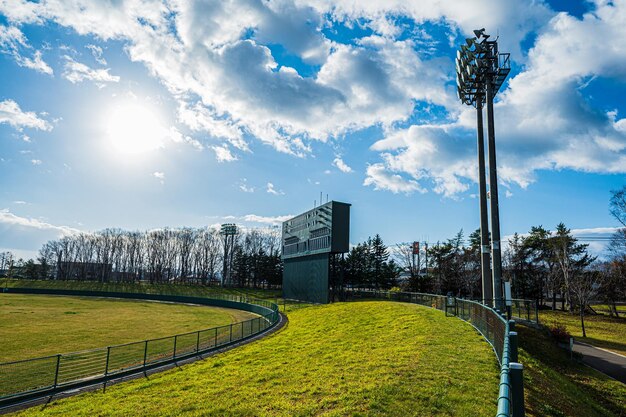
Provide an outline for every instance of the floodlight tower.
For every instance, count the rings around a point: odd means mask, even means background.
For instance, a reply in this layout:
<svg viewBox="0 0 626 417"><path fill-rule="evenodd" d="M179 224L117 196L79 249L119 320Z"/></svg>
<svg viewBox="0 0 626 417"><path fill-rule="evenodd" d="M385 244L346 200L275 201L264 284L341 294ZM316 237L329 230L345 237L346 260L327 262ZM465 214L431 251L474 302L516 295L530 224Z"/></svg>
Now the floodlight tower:
<svg viewBox="0 0 626 417"><path fill-rule="evenodd" d="M458 98L465 104L474 106L477 110L477 143L479 175L479 194L481 245L481 266L483 297L488 304L493 297L495 307L503 311L504 305L502 294L500 234L497 183L495 139L493 108L493 99L510 71L510 54L498 52L497 39L489 42L490 35L484 33L486 29L474 30L475 37L466 39L466 44L461 46L457 53L456 65ZM483 120L482 109L485 102L487 106L489 174L489 181L491 209L491 275L489 271L489 255L487 211L487 194L486 189Z"/></svg>
<svg viewBox="0 0 626 417"><path fill-rule="evenodd" d="M232 262L234 250L234 242L235 236L239 233L236 224L228 223L221 225L220 235L223 235L224 253L223 263L222 280L222 286L228 285L232 285L232 275L231 271L232 267Z"/></svg>

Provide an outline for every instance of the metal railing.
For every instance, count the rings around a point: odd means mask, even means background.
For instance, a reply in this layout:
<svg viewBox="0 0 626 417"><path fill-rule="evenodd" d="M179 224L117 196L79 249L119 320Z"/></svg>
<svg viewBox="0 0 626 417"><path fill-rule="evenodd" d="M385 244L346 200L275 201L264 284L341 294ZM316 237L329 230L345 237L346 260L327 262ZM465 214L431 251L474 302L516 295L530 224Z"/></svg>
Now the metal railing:
<svg viewBox="0 0 626 417"><path fill-rule="evenodd" d="M215 301L227 301L236 305L240 305L243 309L257 313L259 317L226 325L164 337L76 352L4 363L0 363L0 406L18 402L32 396L62 391L71 388L102 382L160 366L226 346L257 335L274 326L280 319L279 306L266 300L252 299L240 296L228 295L213 299L204 298L199 304L216 305ZM198 303L199 298L176 296L176 301L181 302ZM128 293L126 298L133 298Z"/></svg>
<svg viewBox="0 0 626 417"><path fill-rule="evenodd" d="M536 324L539 324L538 305L537 300L521 299L506 300L512 304L506 308L510 308L511 318L520 321L524 321ZM479 299L474 301L476 301L490 306L495 304L493 299Z"/></svg>
<svg viewBox="0 0 626 417"><path fill-rule="evenodd" d="M348 296L352 298L368 299L383 299L418 304L439 310L457 317L469 323L480 332L493 348L500 367L500 376L498 404L496 417L524 417L524 410L522 365L518 363L518 341L515 329L515 321L509 321L497 311L476 301L461 299L439 295L419 293L358 290L347 290Z"/></svg>

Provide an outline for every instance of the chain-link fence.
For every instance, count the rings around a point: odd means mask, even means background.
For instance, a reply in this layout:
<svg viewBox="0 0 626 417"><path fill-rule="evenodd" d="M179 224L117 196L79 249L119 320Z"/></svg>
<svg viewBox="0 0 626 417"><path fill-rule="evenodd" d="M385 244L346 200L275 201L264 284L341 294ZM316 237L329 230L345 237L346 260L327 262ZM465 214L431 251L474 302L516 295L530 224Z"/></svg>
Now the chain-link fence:
<svg viewBox="0 0 626 417"><path fill-rule="evenodd" d="M518 358L517 349L517 334L514 330L515 322L509 321L497 311L477 301L468 300L431 294L404 292L394 292L370 290L353 290L347 290L347 294L350 299L380 299L398 301L418 304L436 309L457 317L469 323L480 332L493 348L500 366L500 378L497 417L515 417L524 415L522 368L521 364L517 363Z"/></svg>
<svg viewBox="0 0 626 417"><path fill-rule="evenodd" d="M5 363L0 363L0 403L32 394L87 384L91 381L112 379L126 373L145 369L212 350L256 335L271 327L279 321L278 305L268 301L236 296L227 296L218 298L246 306L245 310L261 313L259 317L228 325L165 337L77 352ZM204 299L204 304L211 304L212 299ZM189 298L186 302L193 302L199 300ZM179 301L184 302L183 297L177 297Z"/></svg>

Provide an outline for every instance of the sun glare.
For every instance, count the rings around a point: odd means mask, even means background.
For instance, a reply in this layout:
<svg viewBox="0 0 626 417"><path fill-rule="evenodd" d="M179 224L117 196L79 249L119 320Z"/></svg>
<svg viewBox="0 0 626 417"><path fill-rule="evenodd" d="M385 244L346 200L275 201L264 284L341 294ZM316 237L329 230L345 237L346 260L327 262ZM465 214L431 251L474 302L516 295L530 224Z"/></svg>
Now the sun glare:
<svg viewBox="0 0 626 417"><path fill-rule="evenodd" d="M114 107L109 114L106 121L107 127L107 140L116 152L127 155L137 155L146 153L163 147L167 132L155 114L149 107L136 103L127 103Z"/></svg>

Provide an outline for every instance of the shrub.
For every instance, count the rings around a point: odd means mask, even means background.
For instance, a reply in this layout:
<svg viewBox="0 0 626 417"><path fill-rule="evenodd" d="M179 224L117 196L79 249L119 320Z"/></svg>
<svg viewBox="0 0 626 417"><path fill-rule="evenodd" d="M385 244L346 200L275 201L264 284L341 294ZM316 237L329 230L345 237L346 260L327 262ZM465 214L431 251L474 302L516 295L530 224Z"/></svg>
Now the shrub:
<svg viewBox="0 0 626 417"><path fill-rule="evenodd" d="M560 323L556 323L556 324L552 326L551 325L549 329L551 334L558 342L563 343L569 343L569 342L571 335L567 330L564 324Z"/></svg>

